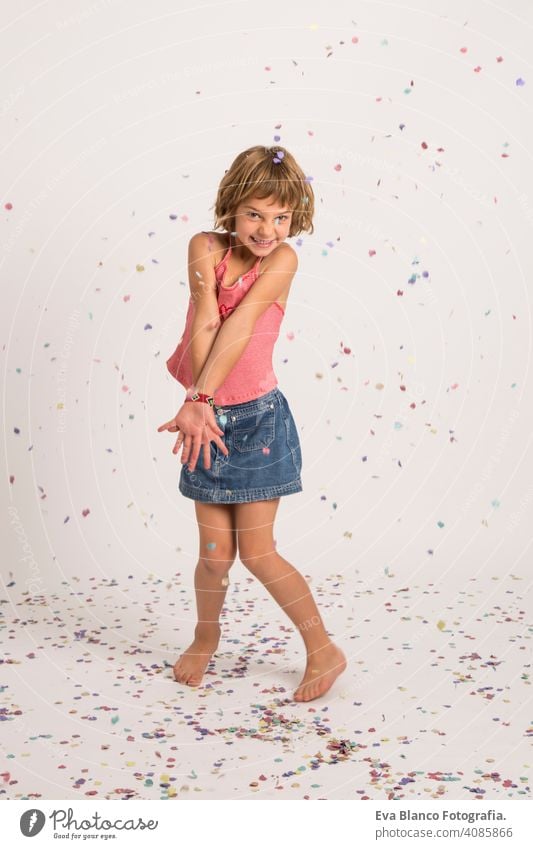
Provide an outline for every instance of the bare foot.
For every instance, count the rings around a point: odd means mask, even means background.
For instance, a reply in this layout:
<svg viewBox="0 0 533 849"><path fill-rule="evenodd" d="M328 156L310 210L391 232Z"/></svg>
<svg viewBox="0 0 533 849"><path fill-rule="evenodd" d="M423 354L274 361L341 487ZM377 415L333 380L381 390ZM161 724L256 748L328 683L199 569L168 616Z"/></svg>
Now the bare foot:
<svg viewBox="0 0 533 849"><path fill-rule="evenodd" d="M336 679L346 668L347 663L344 652L331 642L328 646L313 653L308 659L304 676L294 694L294 701L309 701L320 697L328 691Z"/></svg>
<svg viewBox="0 0 533 849"><path fill-rule="evenodd" d="M218 646L220 637L220 627L217 634L215 631L212 636L203 635L196 635L192 643L180 657L173 668L175 680L180 683L190 686L199 686L212 655L216 650Z"/></svg>

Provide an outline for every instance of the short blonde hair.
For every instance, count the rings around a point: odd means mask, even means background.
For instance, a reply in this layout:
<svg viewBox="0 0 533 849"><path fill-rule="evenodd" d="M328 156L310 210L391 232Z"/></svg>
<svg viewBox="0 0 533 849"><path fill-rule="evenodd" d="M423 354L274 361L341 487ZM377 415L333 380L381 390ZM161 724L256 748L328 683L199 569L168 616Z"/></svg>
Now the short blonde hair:
<svg viewBox="0 0 533 849"><path fill-rule="evenodd" d="M304 231L313 234L314 193L308 180L292 155L282 146L265 147L260 145L251 147L237 155L230 167L226 172L220 183L214 208L214 229L222 228L230 232L235 231L235 213L239 204L252 197L263 199L272 196L285 208L292 210L289 238Z"/></svg>

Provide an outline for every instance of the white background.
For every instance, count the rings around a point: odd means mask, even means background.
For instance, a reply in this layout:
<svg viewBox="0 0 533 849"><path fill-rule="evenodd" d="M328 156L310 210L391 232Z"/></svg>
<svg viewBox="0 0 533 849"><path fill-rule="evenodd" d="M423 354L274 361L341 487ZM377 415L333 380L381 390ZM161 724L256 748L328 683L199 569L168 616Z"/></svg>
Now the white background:
<svg viewBox="0 0 533 849"><path fill-rule="evenodd" d="M483 617L484 605L505 604L509 584L524 598L531 571L531 302L533 216L531 43L533 8L529 2L354 2L260 4L252 2L78 2L14 3L3 2L0 120L2 151L0 260L4 303L1 317L4 390L3 593L11 617L29 597L40 597L51 618L51 594L90 596L91 581L126 583L134 575L135 590L118 591L106 623L127 641L136 639L139 623L129 604L146 602L145 583L162 587L179 572L189 608L162 613L161 632L181 615L182 641L194 622L192 575L198 550L194 503L177 493L180 461L170 453L175 437L155 431L178 411L184 393L164 367L183 331L188 297L186 244L193 233L211 227L218 183L239 151L254 144L283 144L312 180L316 201L315 232L291 240L300 263L275 352L274 368L297 423L302 444L304 492L282 499L276 529L278 550L315 583L339 576L341 603L331 597L323 615L340 640L365 616L376 636L392 622L363 601L377 589L412 588L404 620L429 619L438 645L466 598L474 619ZM102 611L80 602L87 629L101 624ZM273 616L272 600L261 591L256 615ZM496 629L484 653L508 647ZM33 647L41 638L20 627L15 634ZM30 686L36 664L17 673ZM232 581L245 581L247 573L238 562Z"/></svg>

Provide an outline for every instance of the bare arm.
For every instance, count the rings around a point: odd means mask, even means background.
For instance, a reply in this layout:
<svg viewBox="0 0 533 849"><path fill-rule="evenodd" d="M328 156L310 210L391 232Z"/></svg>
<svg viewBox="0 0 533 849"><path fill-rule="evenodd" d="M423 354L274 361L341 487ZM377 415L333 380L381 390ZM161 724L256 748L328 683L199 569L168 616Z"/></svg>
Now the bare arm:
<svg viewBox="0 0 533 849"><path fill-rule="evenodd" d="M224 323L218 332L205 362L195 383L198 391L211 395L220 387L246 348L252 335L257 319L274 301L278 299L290 284L297 269L298 261L296 253L288 244L274 256L268 269L260 275L238 306Z"/></svg>
<svg viewBox="0 0 533 849"><path fill-rule="evenodd" d="M221 385L248 344L257 320L262 313L290 287L298 262L296 252L288 245L277 249L268 269L263 272L218 332L196 383L197 389L210 395ZM180 431L172 453L176 453L183 444L181 463L189 463L189 470L194 471L199 454L202 449L205 468L210 468L210 441L214 442L226 456L229 452L221 438L223 432L216 422L213 408L203 403L184 403L172 420L160 426L159 431L171 429ZM198 302L203 301L203 294Z"/></svg>
<svg viewBox="0 0 533 849"><path fill-rule="evenodd" d="M193 235L189 243L188 254L189 286L194 305L194 314L191 329L191 365L195 384L207 360L221 326L218 304L216 280L213 263L210 253L209 236L203 232Z"/></svg>

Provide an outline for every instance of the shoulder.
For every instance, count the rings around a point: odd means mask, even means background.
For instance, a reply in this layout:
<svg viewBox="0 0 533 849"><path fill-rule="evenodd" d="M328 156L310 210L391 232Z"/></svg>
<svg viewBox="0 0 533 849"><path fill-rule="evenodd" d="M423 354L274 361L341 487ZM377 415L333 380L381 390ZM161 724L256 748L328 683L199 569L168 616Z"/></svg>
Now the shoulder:
<svg viewBox="0 0 533 849"><path fill-rule="evenodd" d="M229 239L227 234L222 234L211 231L200 231L191 237L189 244L189 248L199 252L204 256L209 255L212 261L214 267L221 261L229 246Z"/></svg>
<svg viewBox="0 0 533 849"><path fill-rule="evenodd" d="M266 258L262 264L263 271L272 268L280 269L295 272L298 266L298 255L294 248L285 242L283 242L275 248L275 250Z"/></svg>

